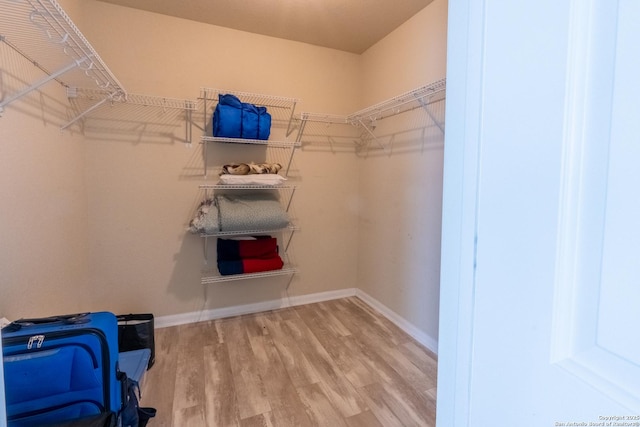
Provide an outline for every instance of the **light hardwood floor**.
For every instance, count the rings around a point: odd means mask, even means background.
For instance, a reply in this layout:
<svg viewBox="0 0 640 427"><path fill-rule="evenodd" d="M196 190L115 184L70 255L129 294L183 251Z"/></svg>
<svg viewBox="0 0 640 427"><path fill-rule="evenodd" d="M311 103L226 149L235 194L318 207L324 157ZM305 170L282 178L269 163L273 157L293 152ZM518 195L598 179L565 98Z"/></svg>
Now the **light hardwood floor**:
<svg viewBox="0 0 640 427"><path fill-rule="evenodd" d="M149 427L169 426L184 427L249 427L256 426L293 427L318 426L343 427L434 426L437 363L434 355L373 309L355 297L230 318L160 329L156 331L156 363L147 373L141 405L156 407L159 414L149 423Z"/></svg>

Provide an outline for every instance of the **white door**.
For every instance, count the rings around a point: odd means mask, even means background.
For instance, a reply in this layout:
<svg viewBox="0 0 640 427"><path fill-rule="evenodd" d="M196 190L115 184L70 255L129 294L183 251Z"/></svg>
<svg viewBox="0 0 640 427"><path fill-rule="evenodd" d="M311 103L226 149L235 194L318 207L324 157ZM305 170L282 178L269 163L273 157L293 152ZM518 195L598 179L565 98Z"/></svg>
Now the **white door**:
<svg viewBox="0 0 640 427"><path fill-rule="evenodd" d="M506 0L449 0L449 21L442 264L438 396L438 426L640 426L640 23L640 2L636 0L540 0L533 2Z"/></svg>

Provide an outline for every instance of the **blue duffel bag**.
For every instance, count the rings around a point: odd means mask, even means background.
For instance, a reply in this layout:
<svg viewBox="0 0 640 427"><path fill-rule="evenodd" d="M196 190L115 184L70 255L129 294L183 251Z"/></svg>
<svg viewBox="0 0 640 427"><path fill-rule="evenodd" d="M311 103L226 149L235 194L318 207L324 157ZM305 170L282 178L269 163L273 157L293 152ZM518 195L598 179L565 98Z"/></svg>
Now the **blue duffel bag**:
<svg viewBox="0 0 640 427"><path fill-rule="evenodd" d="M242 138L242 124L243 106L241 101L233 95L225 95L219 94L219 101L213 115L213 136L215 137Z"/></svg>
<svg viewBox="0 0 640 427"><path fill-rule="evenodd" d="M267 111L266 107L262 107L247 103L242 103L236 96L229 94L220 94L218 104L214 112L212 121L213 127L213 136L218 137L237 138L267 140L269 138L271 125L271 116Z"/></svg>
<svg viewBox="0 0 640 427"><path fill-rule="evenodd" d="M265 140L269 138L271 123L271 116L267 111L266 107L259 107L252 104L247 104L243 104L242 127L242 138Z"/></svg>

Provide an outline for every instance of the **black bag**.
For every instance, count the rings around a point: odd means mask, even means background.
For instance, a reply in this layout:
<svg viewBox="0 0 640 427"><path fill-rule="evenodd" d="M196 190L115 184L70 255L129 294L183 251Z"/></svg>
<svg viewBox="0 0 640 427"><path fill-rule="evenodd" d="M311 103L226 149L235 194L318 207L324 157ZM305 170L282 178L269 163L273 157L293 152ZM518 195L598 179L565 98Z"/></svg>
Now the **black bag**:
<svg viewBox="0 0 640 427"><path fill-rule="evenodd" d="M119 352L138 350L148 348L151 353L147 369L151 368L155 361L154 321L154 314L130 314L126 315L117 315L118 325L118 338Z"/></svg>
<svg viewBox="0 0 640 427"><path fill-rule="evenodd" d="M121 423L122 427L145 427L150 419L156 416L156 409L149 407L140 407L139 402L140 390L137 382L127 377L125 373L121 372L119 373L121 381L124 386L123 395L124 393L123 404L123 408L121 414Z"/></svg>

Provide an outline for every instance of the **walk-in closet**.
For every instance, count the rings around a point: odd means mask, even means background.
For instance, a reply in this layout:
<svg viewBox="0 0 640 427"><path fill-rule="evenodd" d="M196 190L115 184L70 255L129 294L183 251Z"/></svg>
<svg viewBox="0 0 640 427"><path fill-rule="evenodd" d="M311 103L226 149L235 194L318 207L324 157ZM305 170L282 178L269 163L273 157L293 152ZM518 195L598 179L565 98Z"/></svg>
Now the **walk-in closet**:
<svg viewBox="0 0 640 427"><path fill-rule="evenodd" d="M0 317L11 320L80 312L154 313L157 339L156 365L148 371L142 402L159 410L151 425L393 425L435 425L446 85L447 0L424 1L413 15L372 44L350 51L239 30L98 0L0 0L0 188L3 195ZM226 95L269 115L270 134L238 138L216 136L214 115ZM239 164L274 168L264 180L230 180L224 171ZM233 263L221 255L249 241L265 251ZM238 206L252 206L244 218Z"/></svg>

